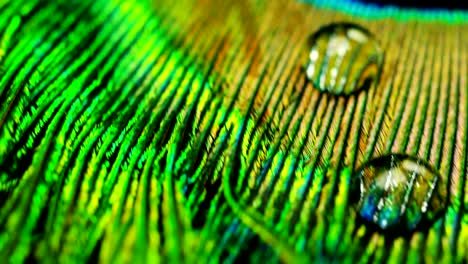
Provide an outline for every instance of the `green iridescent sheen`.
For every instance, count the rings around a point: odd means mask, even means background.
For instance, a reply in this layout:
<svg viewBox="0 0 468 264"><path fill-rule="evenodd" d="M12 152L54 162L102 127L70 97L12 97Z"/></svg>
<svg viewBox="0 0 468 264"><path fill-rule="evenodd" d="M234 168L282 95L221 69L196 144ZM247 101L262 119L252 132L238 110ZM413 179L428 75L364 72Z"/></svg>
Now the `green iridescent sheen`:
<svg viewBox="0 0 468 264"><path fill-rule="evenodd" d="M399 135L398 128L387 129L388 120L377 120L375 130L388 132L388 141L382 147L368 120L388 110L398 122L406 118L412 125L416 114L403 115L405 103L395 110L374 105L378 93L336 98L310 88L300 68L302 58L294 42L300 34L284 26L297 27L297 22L270 26L266 33L240 36L240 27L251 27L240 8L242 1L226 2L237 8L227 17L220 9L196 11L189 9L202 1L180 1L128 0L29 0L19 1L0 1L0 260L10 263L214 263L263 262L314 263L368 261L374 259L393 263L401 259L398 248L409 249L403 236L394 237L393 253L380 243L388 238L380 234L372 234L377 243L366 241L370 227L358 225L352 206L356 164L360 158L371 159L375 145L387 154ZM466 207L465 183L461 180L441 221L435 216L429 233L421 235L426 251L412 249L408 254L408 261L420 261L419 252L440 252L440 261L466 261L462 238L467 237L467 218L462 209ZM443 134L453 116L463 118L463 105L454 113L440 113L435 110L423 112L433 116L428 129L455 139L433 146L436 151L464 146L467 136L452 129ZM369 20L385 17L383 12L345 4L341 9ZM466 13L456 11L449 15L439 14L437 19L457 23L467 18ZM400 19L430 19L413 12L396 11ZM246 1L258 11L273 1ZM455 104L462 94L454 92L440 99ZM422 134L414 138L403 137L402 146L421 141ZM444 169L452 166L451 159L440 165L440 155L436 154L436 166ZM359 134L369 136L369 145L362 144ZM218 17L217 26L210 25L209 17ZM409 218L417 220L418 205ZM466 168L466 161L459 161L459 170ZM464 92L460 81L454 90ZM236 18L239 26L227 27ZM435 54L432 61L439 63L439 55ZM409 78L400 85L411 86ZM279 37L289 41L268 41ZM449 64L454 72L459 65ZM404 94L402 101L413 99Z"/></svg>
<svg viewBox="0 0 468 264"><path fill-rule="evenodd" d="M465 10L446 10L442 9L426 10L422 10L414 8L401 8L392 5L386 6L380 6L369 4L363 4L358 1L346 0L298 0L300 1L327 9L338 10L345 13L367 19L377 19L390 18L403 21L431 21L458 24L465 24L468 19L468 12Z"/></svg>

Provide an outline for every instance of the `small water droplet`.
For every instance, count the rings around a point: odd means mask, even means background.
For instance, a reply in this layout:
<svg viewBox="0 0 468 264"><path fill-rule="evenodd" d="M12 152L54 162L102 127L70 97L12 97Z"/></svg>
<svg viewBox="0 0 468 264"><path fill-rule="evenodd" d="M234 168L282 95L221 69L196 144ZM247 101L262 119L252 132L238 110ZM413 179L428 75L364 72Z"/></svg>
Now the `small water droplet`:
<svg viewBox="0 0 468 264"><path fill-rule="evenodd" d="M377 227L383 231L390 231L395 234L399 232L407 233L421 228L430 226L442 213L446 206L447 194L446 186L439 174L427 163L417 158L401 154L390 154L372 160L364 164L354 175L351 188L351 201L357 203L356 208L359 217L363 222Z"/></svg>
<svg viewBox="0 0 468 264"><path fill-rule="evenodd" d="M360 90L377 82L379 77L384 58L384 54L376 40L369 31L357 25L346 23L333 23L322 28L310 37L308 43L308 61L305 69L307 77L313 83L315 87L322 91L326 91L335 94L350 94Z"/></svg>

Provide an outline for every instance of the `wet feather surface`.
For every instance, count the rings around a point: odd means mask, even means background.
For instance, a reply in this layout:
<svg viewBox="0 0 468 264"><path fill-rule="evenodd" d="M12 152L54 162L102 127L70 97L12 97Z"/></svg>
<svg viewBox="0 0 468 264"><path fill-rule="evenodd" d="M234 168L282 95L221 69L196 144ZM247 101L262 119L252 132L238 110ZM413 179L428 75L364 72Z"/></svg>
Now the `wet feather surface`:
<svg viewBox="0 0 468 264"><path fill-rule="evenodd" d="M352 15L323 7L292 1L129 1L29 1L0 1L0 258L10 262L71 263L96 262L102 263L233 262L246 260L267 262L422 262L463 263L468 260L468 197L467 193L468 99L468 25L463 16L457 21L381 18ZM446 189L447 205L441 217L427 228L392 237L361 223L353 205L352 183L357 169L370 160L390 153L402 153L423 160L437 171ZM342 21L358 24L373 34L385 54L381 75L375 85L346 96L325 93L308 81L304 67L309 59L307 39L325 25Z"/></svg>

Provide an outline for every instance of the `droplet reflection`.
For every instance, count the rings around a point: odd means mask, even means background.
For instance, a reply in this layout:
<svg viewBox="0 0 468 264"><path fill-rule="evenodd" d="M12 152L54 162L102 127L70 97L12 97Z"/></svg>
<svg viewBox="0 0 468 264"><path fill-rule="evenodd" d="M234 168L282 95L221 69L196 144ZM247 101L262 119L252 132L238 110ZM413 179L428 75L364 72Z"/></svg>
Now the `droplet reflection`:
<svg viewBox="0 0 468 264"><path fill-rule="evenodd" d="M405 232L414 231L421 227L431 225L445 208L447 197L446 186L437 172L425 162L417 158L399 154L392 154L371 160L355 173L351 189L351 199L357 202L357 213L363 222L379 227L379 229Z"/></svg>
<svg viewBox="0 0 468 264"><path fill-rule="evenodd" d="M374 37L365 29L357 25L346 23L335 23L322 28L317 32L311 36L308 42L308 62L306 66L306 73L307 77L314 85L317 89L339 95L343 94L345 95L353 93L371 85L377 82L383 62L384 54Z"/></svg>

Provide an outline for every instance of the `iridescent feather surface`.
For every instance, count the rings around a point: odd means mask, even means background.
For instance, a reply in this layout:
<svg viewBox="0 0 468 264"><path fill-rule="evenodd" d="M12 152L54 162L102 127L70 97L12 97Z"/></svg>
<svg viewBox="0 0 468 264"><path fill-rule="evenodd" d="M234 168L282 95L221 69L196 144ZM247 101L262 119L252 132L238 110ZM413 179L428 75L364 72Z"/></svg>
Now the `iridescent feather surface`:
<svg viewBox="0 0 468 264"><path fill-rule="evenodd" d="M0 1L0 260L4 263L218 263L269 262L300 263L467 263L468 259L468 119L468 11L433 9L426 10L377 4L366 1L207 0L191 1L138 0L4 1Z"/></svg>

